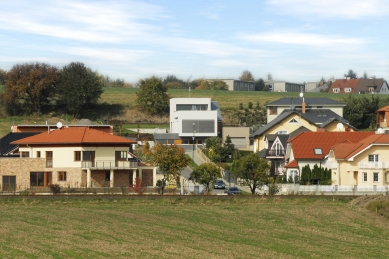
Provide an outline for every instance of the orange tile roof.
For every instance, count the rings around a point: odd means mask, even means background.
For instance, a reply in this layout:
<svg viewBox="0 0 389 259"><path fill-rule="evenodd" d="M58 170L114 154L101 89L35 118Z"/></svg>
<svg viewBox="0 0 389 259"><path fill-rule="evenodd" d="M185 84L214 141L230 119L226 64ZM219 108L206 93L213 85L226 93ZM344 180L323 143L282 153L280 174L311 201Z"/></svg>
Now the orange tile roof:
<svg viewBox="0 0 389 259"><path fill-rule="evenodd" d="M367 137L357 142L359 143L347 144L337 145L332 148L336 159L348 159L356 155L367 148L371 145L378 144L384 144L389 145L389 135L385 134L376 134L368 136Z"/></svg>
<svg viewBox="0 0 389 259"><path fill-rule="evenodd" d="M384 107L383 107L377 110L378 111L389 111L389 105Z"/></svg>
<svg viewBox="0 0 389 259"><path fill-rule="evenodd" d="M331 86L329 90L329 92L331 92L332 93L334 88L338 88L340 89L339 93L345 93L344 89L347 88L351 88L351 92L348 93L354 93L355 90L359 82L359 79L339 79L335 81L334 81Z"/></svg>
<svg viewBox="0 0 389 259"><path fill-rule="evenodd" d="M292 161L285 165L284 167L287 168L298 168L298 162L296 160L292 160Z"/></svg>
<svg viewBox="0 0 389 259"><path fill-rule="evenodd" d="M337 144L346 142L355 143L371 135L376 134L373 132L303 132L288 140L292 145L293 153L295 160L304 159L321 159L328 155L330 148ZM315 148L322 148L322 154L315 154L314 151Z"/></svg>
<svg viewBox="0 0 389 259"><path fill-rule="evenodd" d="M19 140L11 143L19 145L25 144L135 144L136 141L106 133L99 130L94 129L87 127L72 127L66 128L67 127L55 130L49 132L46 132Z"/></svg>

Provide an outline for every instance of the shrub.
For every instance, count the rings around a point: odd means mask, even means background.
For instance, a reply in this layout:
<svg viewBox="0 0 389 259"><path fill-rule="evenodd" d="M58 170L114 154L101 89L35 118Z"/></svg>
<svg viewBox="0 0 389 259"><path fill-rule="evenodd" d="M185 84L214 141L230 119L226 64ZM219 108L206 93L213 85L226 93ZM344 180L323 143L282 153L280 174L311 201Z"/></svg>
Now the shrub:
<svg viewBox="0 0 389 259"><path fill-rule="evenodd" d="M60 194L61 191L61 187L57 184L51 184L50 187L50 192L54 194L55 195Z"/></svg>

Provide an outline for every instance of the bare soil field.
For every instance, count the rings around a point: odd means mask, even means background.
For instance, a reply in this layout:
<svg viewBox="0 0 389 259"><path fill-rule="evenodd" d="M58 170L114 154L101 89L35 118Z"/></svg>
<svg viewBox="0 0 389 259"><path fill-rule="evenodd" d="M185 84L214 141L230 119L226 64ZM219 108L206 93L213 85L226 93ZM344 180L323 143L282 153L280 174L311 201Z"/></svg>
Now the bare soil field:
<svg viewBox="0 0 389 259"><path fill-rule="evenodd" d="M389 232L388 219L357 205L359 201L348 198L316 197L311 198L301 197L294 198L248 196L237 197L193 196L189 197L175 196L170 197L150 196L77 197L63 196L35 197L28 196L12 197L0 196L2 226L0 230L0 258L224 258L387 258L389 251Z"/></svg>

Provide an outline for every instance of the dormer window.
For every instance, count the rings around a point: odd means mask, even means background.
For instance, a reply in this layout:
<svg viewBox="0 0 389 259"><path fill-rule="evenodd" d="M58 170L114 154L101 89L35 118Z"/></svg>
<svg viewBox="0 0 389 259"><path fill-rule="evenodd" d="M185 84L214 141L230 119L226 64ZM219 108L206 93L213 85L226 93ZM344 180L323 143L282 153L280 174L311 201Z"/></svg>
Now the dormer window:
<svg viewBox="0 0 389 259"><path fill-rule="evenodd" d="M351 88L346 88L344 89L346 93L350 93L351 92Z"/></svg>
<svg viewBox="0 0 389 259"><path fill-rule="evenodd" d="M333 93L339 93L340 89L338 88L333 88Z"/></svg>

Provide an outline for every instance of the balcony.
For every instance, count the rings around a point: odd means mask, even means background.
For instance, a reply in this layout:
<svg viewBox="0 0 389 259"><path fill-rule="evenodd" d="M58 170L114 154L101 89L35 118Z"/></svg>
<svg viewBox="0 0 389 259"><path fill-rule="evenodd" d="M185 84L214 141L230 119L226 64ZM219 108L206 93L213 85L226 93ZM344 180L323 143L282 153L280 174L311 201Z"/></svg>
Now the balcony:
<svg viewBox="0 0 389 259"><path fill-rule="evenodd" d="M285 150L283 149L269 149L267 150L266 151L266 157L284 157L285 155Z"/></svg>
<svg viewBox="0 0 389 259"><path fill-rule="evenodd" d="M138 162L134 161L123 161L105 160L99 160L95 161L82 161L82 167L83 169L87 169L87 168L99 170L108 169L136 169L138 166Z"/></svg>
<svg viewBox="0 0 389 259"><path fill-rule="evenodd" d="M389 161L384 161L386 162L360 162L359 164L359 168L362 169L385 169L389 168Z"/></svg>

